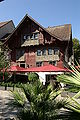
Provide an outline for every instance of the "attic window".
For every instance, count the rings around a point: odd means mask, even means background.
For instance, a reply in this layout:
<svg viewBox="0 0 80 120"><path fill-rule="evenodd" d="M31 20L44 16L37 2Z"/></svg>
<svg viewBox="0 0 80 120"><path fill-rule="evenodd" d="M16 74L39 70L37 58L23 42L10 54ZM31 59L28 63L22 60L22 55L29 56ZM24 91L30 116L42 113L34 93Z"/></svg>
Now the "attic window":
<svg viewBox="0 0 80 120"><path fill-rule="evenodd" d="M34 35L33 33L30 37L33 41L34 38Z"/></svg>
<svg viewBox="0 0 80 120"><path fill-rule="evenodd" d="M26 35L24 35L24 40L26 40Z"/></svg>
<svg viewBox="0 0 80 120"><path fill-rule="evenodd" d="M26 35L26 39L29 40L30 39L30 35Z"/></svg>
<svg viewBox="0 0 80 120"><path fill-rule="evenodd" d="M56 48L54 50L54 55L59 55L59 50L60 49Z"/></svg>
<svg viewBox="0 0 80 120"><path fill-rule="evenodd" d="M38 39L38 34L40 33L35 33L34 35L34 39Z"/></svg>
<svg viewBox="0 0 80 120"><path fill-rule="evenodd" d="M25 40L29 40L30 39L30 35L24 35L23 38Z"/></svg>

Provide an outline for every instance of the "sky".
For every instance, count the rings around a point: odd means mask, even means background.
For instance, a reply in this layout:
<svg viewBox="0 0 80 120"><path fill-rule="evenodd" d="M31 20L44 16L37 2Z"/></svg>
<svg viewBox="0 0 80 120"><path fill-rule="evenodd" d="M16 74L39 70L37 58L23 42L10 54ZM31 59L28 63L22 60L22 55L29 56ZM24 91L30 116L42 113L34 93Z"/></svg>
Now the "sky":
<svg viewBox="0 0 80 120"><path fill-rule="evenodd" d="M5 0L2 2L0 2L0 22L11 20L13 20L15 26L17 26L19 23L27 13L29 15L33 18L43 26L43 27L54 26L62 25L67 24L71 24L72 26L72 35L73 39L74 37L80 40L80 0Z"/></svg>

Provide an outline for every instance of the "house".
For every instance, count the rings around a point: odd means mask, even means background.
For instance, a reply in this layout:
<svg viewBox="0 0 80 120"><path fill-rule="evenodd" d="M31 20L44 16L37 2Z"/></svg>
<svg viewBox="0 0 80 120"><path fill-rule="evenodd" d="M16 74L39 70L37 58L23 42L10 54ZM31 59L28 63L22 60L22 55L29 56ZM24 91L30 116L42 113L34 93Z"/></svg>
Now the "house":
<svg viewBox="0 0 80 120"><path fill-rule="evenodd" d="M14 24L12 20L8 21L2 22L0 22L0 41L3 42L6 40L6 39L12 32L15 28Z"/></svg>
<svg viewBox="0 0 80 120"><path fill-rule="evenodd" d="M72 42L72 35L71 24L67 24L59 26L53 27L44 28L43 26L42 26L36 21L31 17L29 15L25 15L25 16L18 25L12 33L7 39L5 43L6 44L7 44L12 51L11 52L11 63L17 65L19 65L21 67L26 67L24 68L31 67L37 67L46 65L50 64L63 68L68 64L65 63L71 62L72 64L73 60Z"/></svg>
<svg viewBox="0 0 80 120"><path fill-rule="evenodd" d="M10 51L6 45L4 48L3 44L6 40L7 38L12 32L15 28L14 24L12 20L4 22L0 22L0 61L1 63L0 63L2 67L4 67L4 61L6 65L6 61L7 63L10 58L10 54L9 56ZM3 57L3 53L4 55L6 57ZM5 58L5 59L4 60L4 58ZM2 61L3 61L3 62L2 62Z"/></svg>

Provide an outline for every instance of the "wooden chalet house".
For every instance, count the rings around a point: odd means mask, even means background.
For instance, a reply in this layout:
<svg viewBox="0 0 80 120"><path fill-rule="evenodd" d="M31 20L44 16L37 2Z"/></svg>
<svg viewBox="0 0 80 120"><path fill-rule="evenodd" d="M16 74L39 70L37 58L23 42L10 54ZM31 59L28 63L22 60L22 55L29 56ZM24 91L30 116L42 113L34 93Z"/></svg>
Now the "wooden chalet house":
<svg viewBox="0 0 80 120"><path fill-rule="evenodd" d="M6 44L8 44L9 48L12 50L11 55L11 63L14 64L19 65L21 67L26 67L24 68L31 67L37 67L46 65L51 64L59 67L63 67L69 62L73 62L73 57L72 59L73 54L72 49L72 37L71 24L62 25L62 26L51 27L45 28L42 26L31 17L28 15L26 15L19 24L8 38L5 43Z"/></svg>

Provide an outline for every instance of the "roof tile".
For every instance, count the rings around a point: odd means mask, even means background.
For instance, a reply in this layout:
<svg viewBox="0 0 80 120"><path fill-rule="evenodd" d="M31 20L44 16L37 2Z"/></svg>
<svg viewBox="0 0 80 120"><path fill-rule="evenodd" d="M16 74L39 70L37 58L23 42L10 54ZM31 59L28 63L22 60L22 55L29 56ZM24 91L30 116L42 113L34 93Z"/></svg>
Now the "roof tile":
<svg viewBox="0 0 80 120"><path fill-rule="evenodd" d="M70 40L71 32L71 24L67 24L59 26L51 27L46 28L48 31L57 36L63 40L68 41L66 40Z"/></svg>

